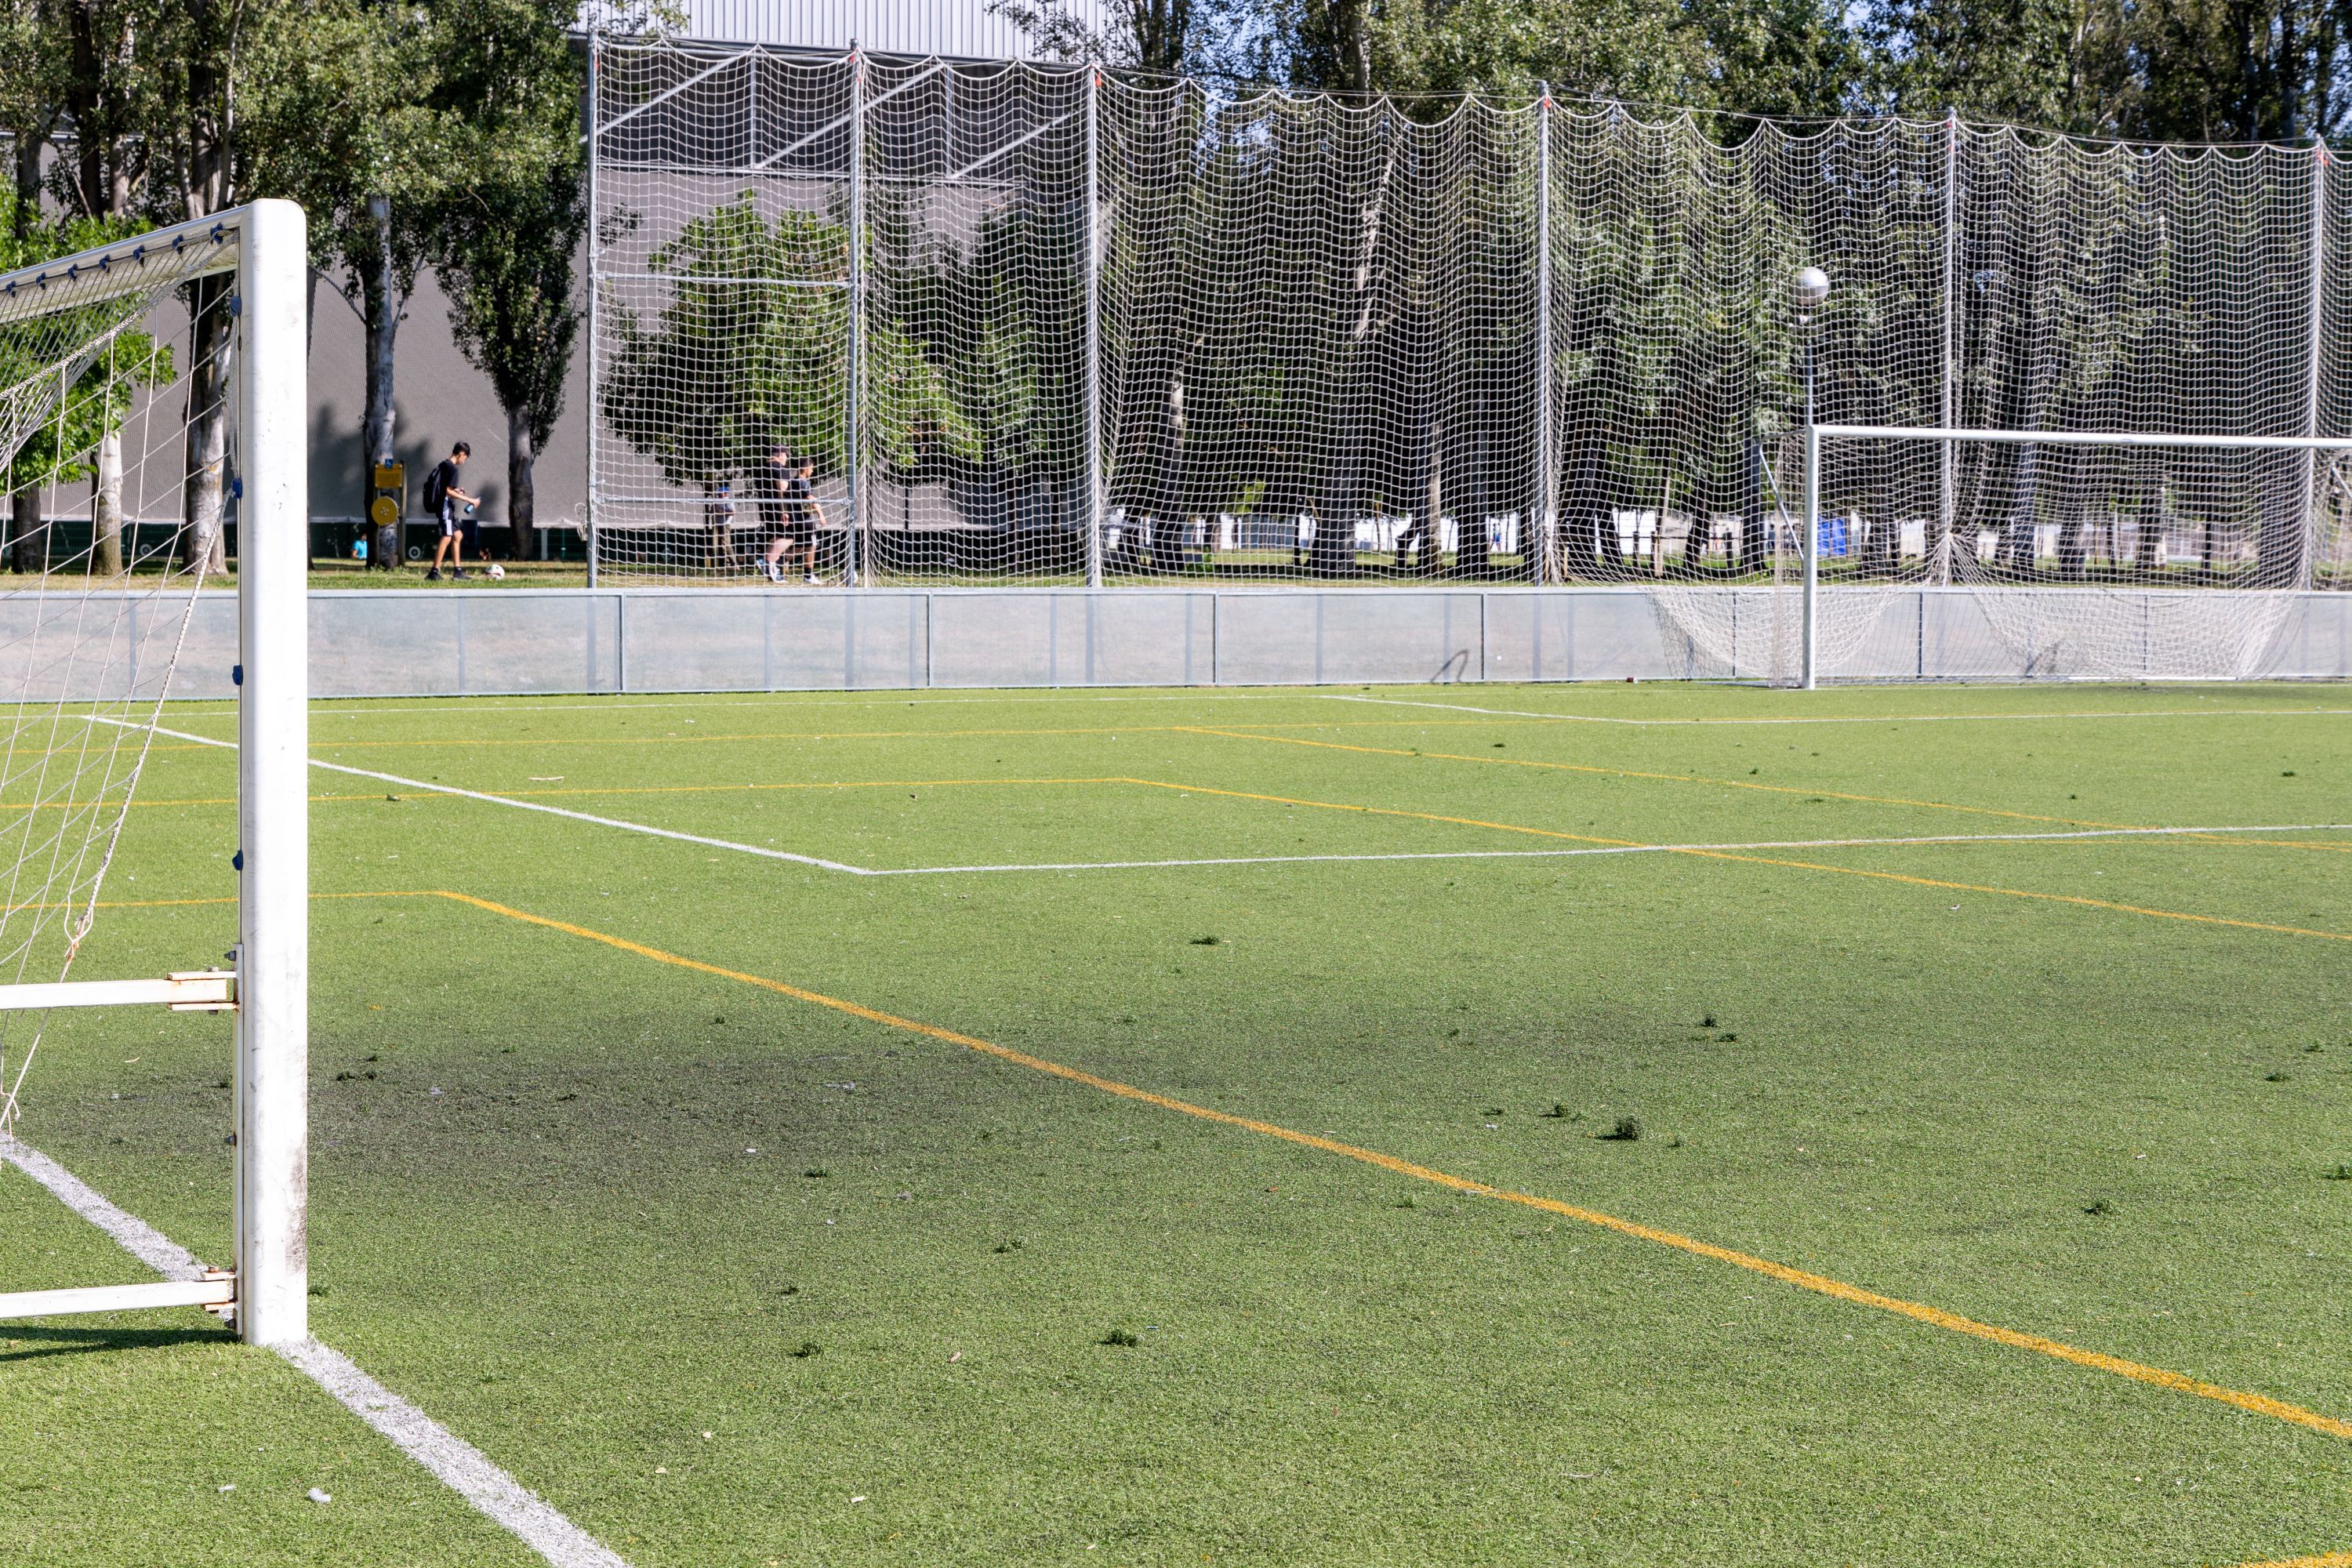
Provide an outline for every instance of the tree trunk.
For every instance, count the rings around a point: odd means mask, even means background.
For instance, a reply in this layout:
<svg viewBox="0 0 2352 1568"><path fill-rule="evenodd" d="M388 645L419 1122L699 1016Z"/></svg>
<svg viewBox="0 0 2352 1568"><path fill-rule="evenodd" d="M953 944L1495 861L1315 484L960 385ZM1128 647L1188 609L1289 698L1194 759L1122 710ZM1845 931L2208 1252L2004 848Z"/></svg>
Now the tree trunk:
<svg viewBox="0 0 2352 1568"><path fill-rule="evenodd" d="M118 209L110 205L111 193L105 165L110 139L103 133L103 118L98 100L102 72L91 0L81 0L66 7L70 49L66 97L76 132L75 151L76 193L87 216L112 216Z"/></svg>
<svg viewBox="0 0 2352 1568"><path fill-rule="evenodd" d="M1738 531L1735 544L1737 559L1734 567L1737 572L1750 574L1767 574L1770 570L1766 474L1761 440L1751 437L1743 450Z"/></svg>
<svg viewBox="0 0 2352 1568"><path fill-rule="evenodd" d="M529 559L535 538L534 468L536 454L529 414L518 406L506 409L508 423L508 518L509 528L509 558L518 561Z"/></svg>
<svg viewBox="0 0 2352 1568"><path fill-rule="evenodd" d="M2062 524L2057 543L2058 574L2063 581L2078 582L2086 580L2089 551L2089 531L2086 521L2079 510L2070 509L2069 514Z"/></svg>
<svg viewBox="0 0 2352 1568"><path fill-rule="evenodd" d="M1433 416L1426 428L1426 447L1423 457L1425 484L1423 499L1423 530L1418 543L1416 569L1420 575L1435 575L1442 568L1441 529L1443 513L1444 466L1444 434L1442 422Z"/></svg>
<svg viewBox="0 0 2352 1568"><path fill-rule="evenodd" d="M370 196L365 206L374 232L375 247L362 268L360 303L365 338L364 403L362 421L363 457L371 471L364 494L373 496L373 468L394 462L395 411L394 398L394 342L399 320L388 195ZM398 570L401 562L402 531L400 520L376 530L370 550L370 569Z"/></svg>
<svg viewBox="0 0 2352 1568"><path fill-rule="evenodd" d="M40 513L40 486L37 483L16 492L13 498L12 515L8 530L10 563L12 570L21 573L37 573L40 571L38 546L44 542Z"/></svg>
<svg viewBox="0 0 2352 1568"><path fill-rule="evenodd" d="M1370 93L1371 87L1370 39L1370 0L1333 0L1333 47L1339 90L1353 94Z"/></svg>
<svg viewBox="0 0 2352 1568"><path fill-rule="evenodd" d="M226 402L234 326L227 309L231 278L216 273L188 285L191 298L191 364L186 382L189 415L185 433L181 560L184 570L209 574L225 569L224 528L228 485L227 415Z"/></svg>
<svg viewBox="0 0 2352 1568"><path fill-rule="evenodd" d="M39 215L41 156L47 135L19 132L15 140L14 185L16 197L13 226L16 238L20 241L27 239Z"/></svg>
<svg viewBox="0 0 2352 1568"><path fill-rule="evenodd" d="M363 417L363 446L371 464L386 464L394 460L394 345L400 317L392 247L392 226L389 197L377 195L367 199L367 214L374 234L375 247L362 280L362 314L366 341L365 404Z"/></svg>
<svg viewBox="0 0 2352 1568"><path fill-rule="evenodd" d="M95 575L111 578L123 572L122 514L123 479L121 437L119 428L110 430L101 438L97 450L97 473L92 498L92 540L89 569Z"/></svg>

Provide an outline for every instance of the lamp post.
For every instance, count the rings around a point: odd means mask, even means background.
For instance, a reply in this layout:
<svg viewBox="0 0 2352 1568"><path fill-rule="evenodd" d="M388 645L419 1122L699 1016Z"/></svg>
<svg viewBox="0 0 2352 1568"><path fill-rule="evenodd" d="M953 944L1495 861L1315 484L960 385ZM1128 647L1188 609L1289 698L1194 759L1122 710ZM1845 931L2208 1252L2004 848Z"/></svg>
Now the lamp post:
<svg viewBox="0 0 2352 1568"><path fill-rule="evenodd" d="M1790 280L1790 297L1803 350L1804 408L1804 467L1801 555L1802 574L1802 629L1800 687L1811 690L1817 686L1819 549L1820 545L1820 446L1815 406L1815 363L1812 319L1830 293L1830 279L1821 268L1807 267L1800 268Z"/></svg>

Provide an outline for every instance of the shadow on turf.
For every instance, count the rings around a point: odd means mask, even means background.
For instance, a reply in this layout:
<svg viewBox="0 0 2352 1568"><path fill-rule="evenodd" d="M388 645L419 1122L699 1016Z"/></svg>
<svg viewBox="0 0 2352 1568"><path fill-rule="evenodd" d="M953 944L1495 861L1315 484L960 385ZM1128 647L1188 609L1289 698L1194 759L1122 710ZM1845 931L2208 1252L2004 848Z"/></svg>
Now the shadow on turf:
<svg viewBox="0 0 2352 1568"><path fill-rule="evenodd" d="M234 1334L226 1329L211 1328L164 1329L20 1327L0 1327L0 1343L14 1342L14 1348L0 1351L0 1365L52 1356L105 1351L126 1351L159 1348L192 1343L234 1342Z"/></svg>

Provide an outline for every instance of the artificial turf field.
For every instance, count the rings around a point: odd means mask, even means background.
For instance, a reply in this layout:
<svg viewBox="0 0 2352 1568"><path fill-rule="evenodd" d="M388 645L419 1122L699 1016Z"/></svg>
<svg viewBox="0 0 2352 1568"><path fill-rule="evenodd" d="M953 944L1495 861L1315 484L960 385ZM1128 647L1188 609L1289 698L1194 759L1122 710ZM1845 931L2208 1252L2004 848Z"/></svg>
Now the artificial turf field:
<svg viewBox="0 0 2352 1568"><path fill-rule="evenodd" d="M312 1259L315 1331L635 1564L2352 1564L2352 701L2331 687L1764 689L1650 686L349 701L315 710L319 760L613 819L602 824L346 773L314 773ZM0 1325L0 1563L514 1563L537 1560L289 1367L189 1312ZM29 1089L26 1139L203 1257L227 1250L229 1032L214 1017L87 1012L56 1021ZM160 741L77 977L145 974L208 963L231 938L232 753ZM131 1280L144 1270L15 1169L0 1166L0 1277L11 1289ZM166 724L231 737L227 709L183 705Z"/></svg>

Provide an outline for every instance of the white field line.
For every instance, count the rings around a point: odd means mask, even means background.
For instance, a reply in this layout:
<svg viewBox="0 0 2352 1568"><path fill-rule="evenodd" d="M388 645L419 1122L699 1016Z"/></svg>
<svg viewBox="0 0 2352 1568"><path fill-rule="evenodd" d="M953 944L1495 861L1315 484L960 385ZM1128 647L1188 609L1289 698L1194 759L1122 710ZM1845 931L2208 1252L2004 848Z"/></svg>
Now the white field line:
<svg viewBox="0 0 2352 1568"><path fill-rule="evenodd" d="M2297 832L2352 831L2352 824L2122 828L2060 832L1865 837L1725 843L1610 845L1560 849L1296 855L1062 863L991 864L873 869L863 874L876 877L1184 868L1301 863L1567 858L1617 855L1731 852L1831 847L1856 847Z"/></svg>
<svg viewBox="0 0 2352 1568"><path fill-rule="evenodd" d="M452 795L640 834L860 876L875 874L867 868L829 859L571 810L548 805L311 758L310 767L396 784L431 794ZM158 726L154 732L215 748L236 751L236 742ZM138 728L130 721L100 718L96 721Z"/></svg>
<svg viewBox="0 0 2352 1568"><path fill-rule="evenodd" d="M1007 863L877 868L549 805L312 758L314 768L398 784L430 794L465 798L630 832L864 877L1165 868L1242 865L1512 858L1548 858L1598 855L1725 852L1795 848L1871 847L2271 833L2352 831L2352 824L2268 825L2095 829L2064 832L1832 838L1784 841L1601 846L1570 849L1363 853L1039 863ZM236 742L159 727L155 732L221 749L236 750ZM97 721L137 728L128 721L102 719Z"/></svg>
<svg viewBox="0 0 2352 1568"><path fill-rule="evenodd" d="M2166 718L2347 716L2352 710L2295 709L2031 712L1977 714L1920 714L1738 718L1633 719L1535 710L1502 710L1455 703L1380 698L1351 694L1316 693L1323 700L1369 704L1443 710L1490 716L1542 719L1567 723L1582 723L1633 727L1667 727L1949 722L1971 723L2018 721L2077 720L2117 720Z"/></svg>
<svg viewBox="0 0 2352 1568"><path fill-rule="evenodd" d="M168 1280L190 1282L204 1279L207 1267L188 1251L142 1219L120 1208L46 1154L11 1137L0 1137L0 1157L22 1171L73 1211L110 1236L119 1246Z"/></svg>
<svg viewBox="0 0 2352 1568"><path fill-rule="evenodd" d="M528 1545L554 1568L628 1568L622 1559L467 1443L379 1384L341 1352L314 1339L277 1349L278 1354L482 1513ZM140 1218L116 1205L47 1155L15 1139L0 1140L0 1158L17 1167L136 1258L170 1280L201 1279L205 1268L194 1255Z"/></svg>
<svg viewBox="0 0 2352 1568"><path fill-rule="evenodd" d="M518 1538L555 1568L628 1568L624 1560L470 1445L377 1382L340 1352L314 1339L280 1349L278 1353L483 1514Z"/></svg>

